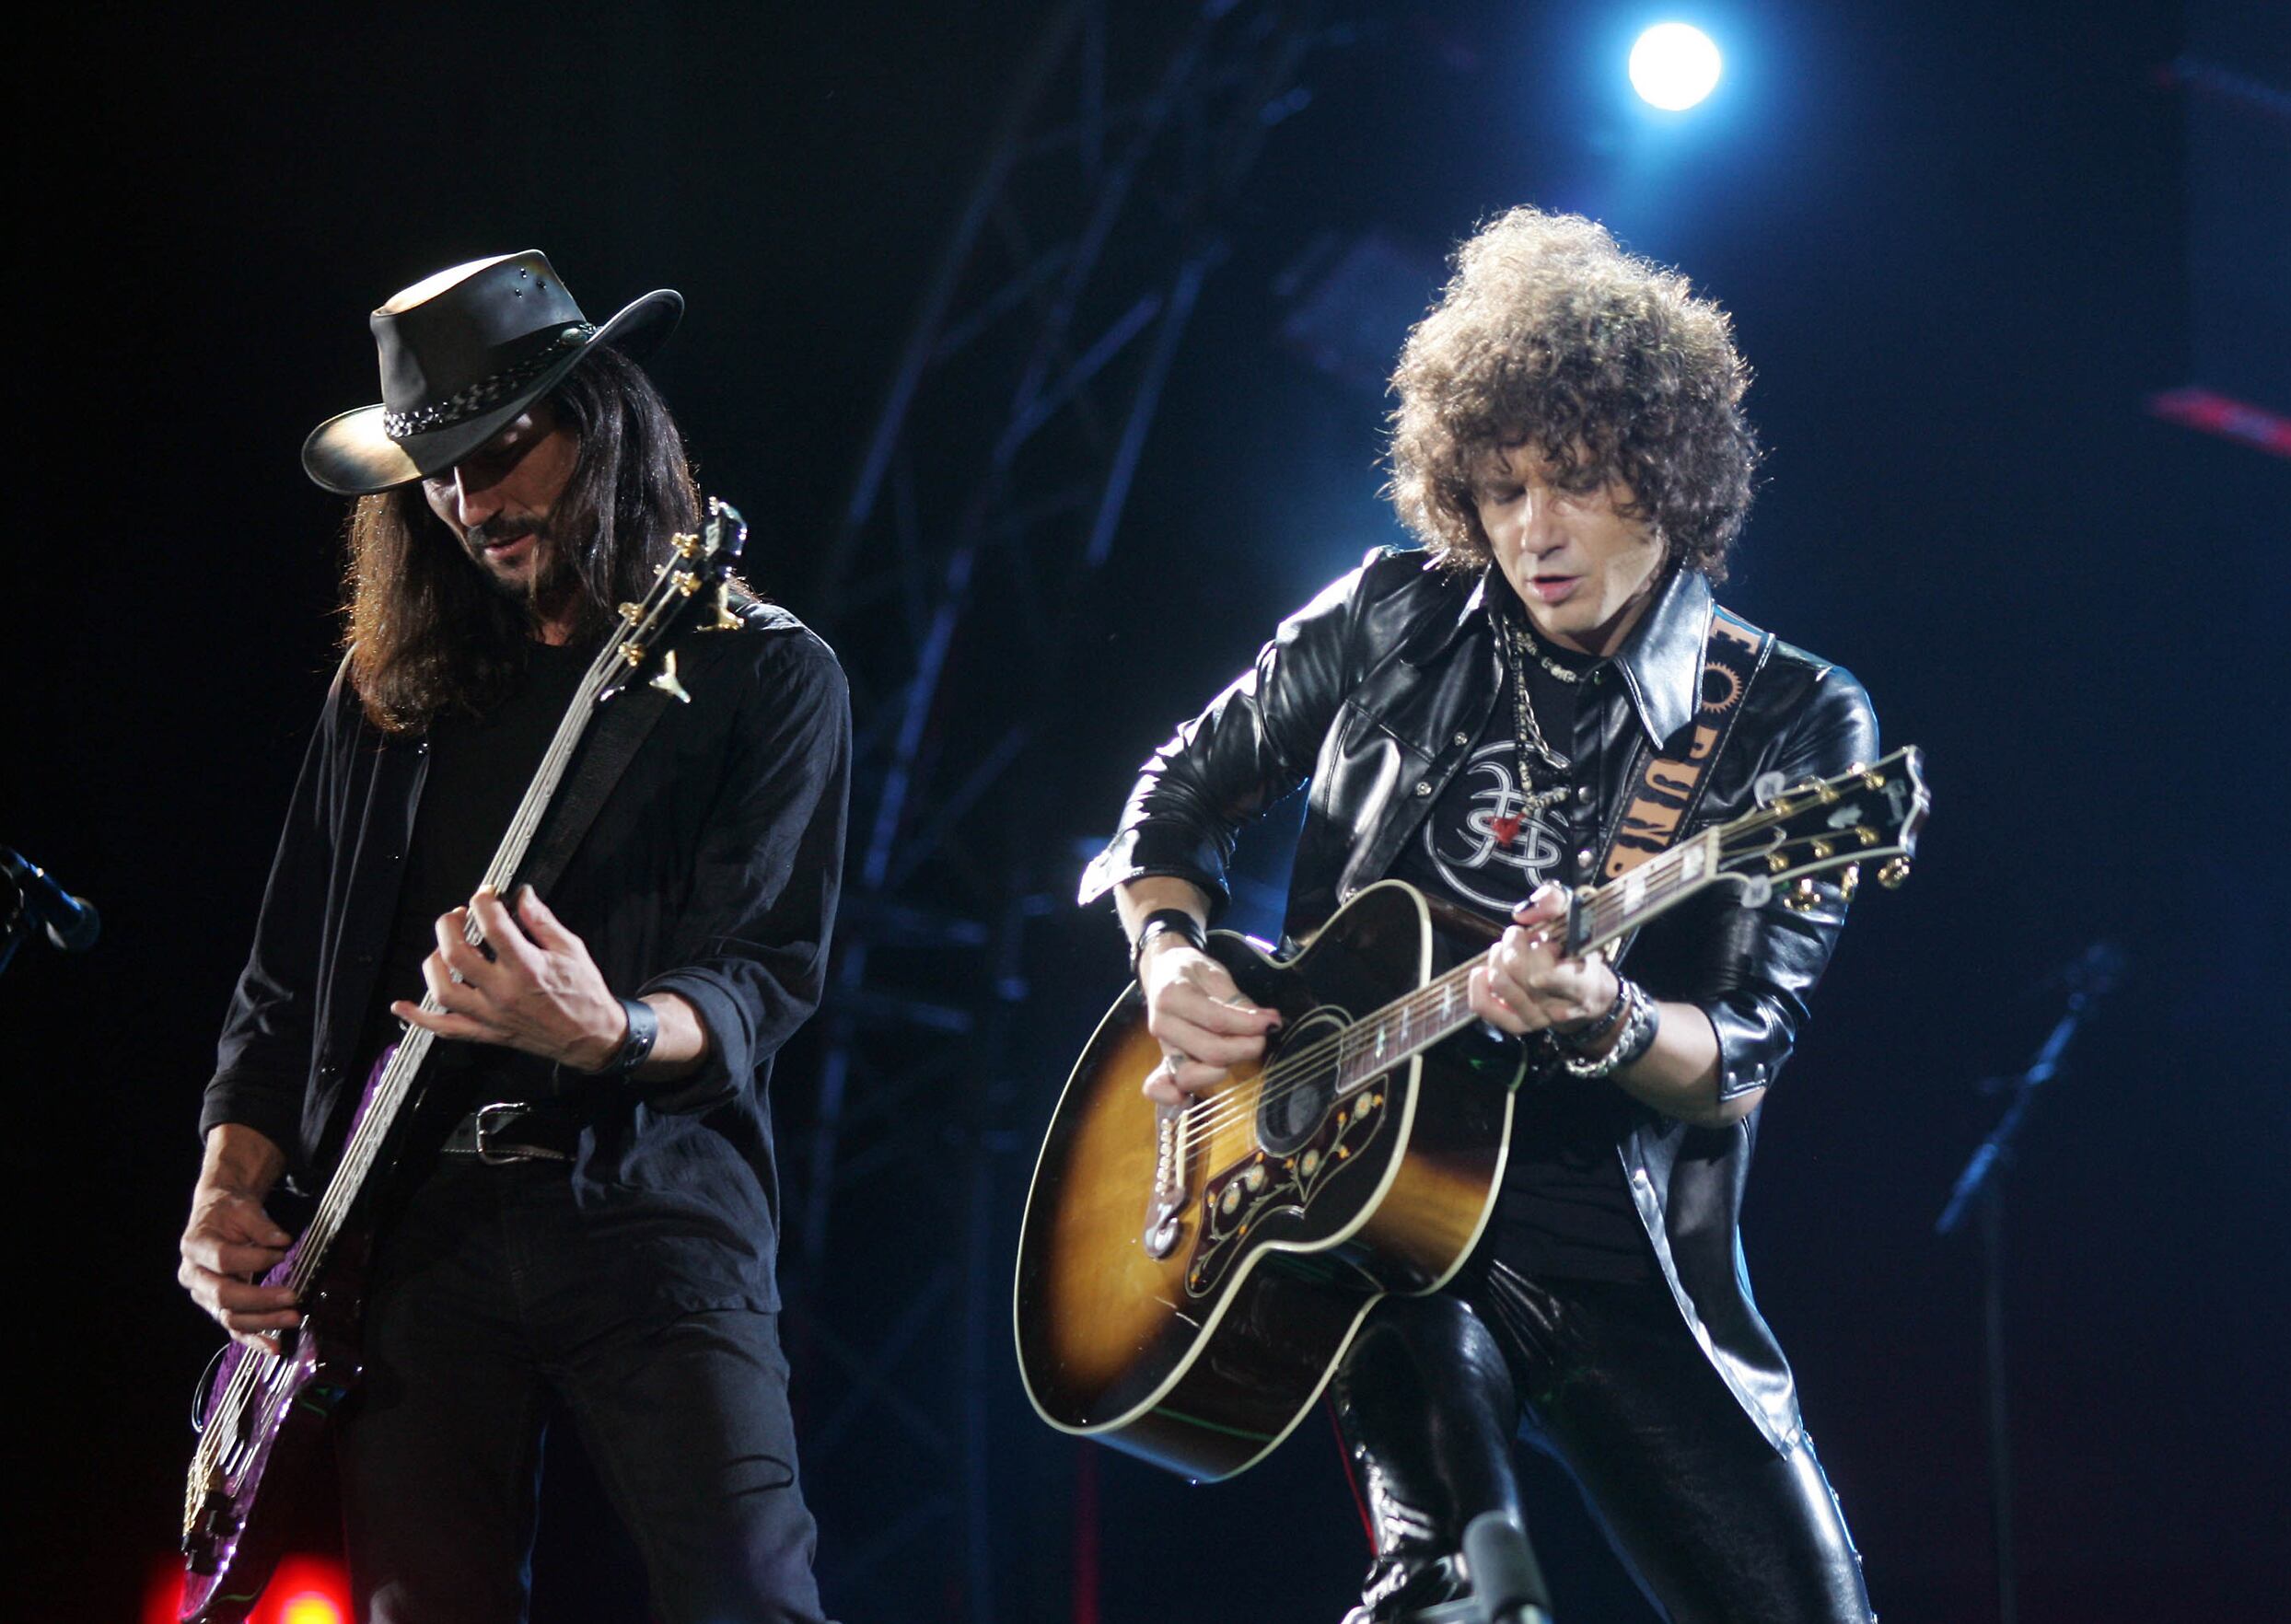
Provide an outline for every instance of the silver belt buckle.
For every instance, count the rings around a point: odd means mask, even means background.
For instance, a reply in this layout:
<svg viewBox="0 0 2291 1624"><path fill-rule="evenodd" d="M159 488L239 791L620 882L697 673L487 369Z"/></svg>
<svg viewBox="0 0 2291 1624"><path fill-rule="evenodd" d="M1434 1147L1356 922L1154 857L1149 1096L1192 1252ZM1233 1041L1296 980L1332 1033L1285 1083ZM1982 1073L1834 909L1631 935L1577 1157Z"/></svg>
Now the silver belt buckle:
<svg viewBox="0 0 2291 1624"><path fill-rule="evenodd" d="M489 1117L494 1114L523 1113L531 1108L525 1102L498 1102L480 1107L474 1113L474 1134L477 1156L483 1165L503 1166L534 1158L529 1154L514 1152L495 1152L489 1144Z"/></svg>

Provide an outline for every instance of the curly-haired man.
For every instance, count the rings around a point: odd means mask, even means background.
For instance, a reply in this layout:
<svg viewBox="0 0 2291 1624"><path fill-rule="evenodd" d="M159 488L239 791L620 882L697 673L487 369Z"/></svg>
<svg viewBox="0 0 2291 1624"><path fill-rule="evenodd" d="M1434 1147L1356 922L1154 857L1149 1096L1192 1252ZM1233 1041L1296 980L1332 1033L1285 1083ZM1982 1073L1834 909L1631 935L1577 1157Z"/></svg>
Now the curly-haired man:
<svg viewBox="0 0 2291 1624"><path fill-rule="evenodd" d="M1674 1620L1859 1621L1871 1618L1857 1558L1804 1428L1789 1367L1750 1297L1736 1225L1760 1106L1788 1055L1843 921L1843 899L1826 885L1810 911L1739 907L1725 891L1656 919L1617 966L1560 956L1550 938L1569 887L1596 878L1623 807L1651 758L1692 739L1716 584L1750 505L1758 447L1739 406L1749 379L1723 311L1586 219L1517 208L1468 241L1439 302L1410 335L1394 378L1391 496L1425 551L1378 551L1285 622L1250 668L1146 763L1113 845L1091 865L1085 899L1114 891L1165 1059L1147 1091L1174 1105L1260 1057L1277 1015L1251 1004L1201 945L1238 826L1310 778L1285 926L1299 940L1368 883L1395 877L1508 928L1470 990L1474 1010L1531 1057L1496 1209L1469 1262L1436 1294L1385 1298L1359 1327L1330 1389L1372 1525L1375 1556L1353 1624L1400 1618L1465 1591L1460 1535L1476 1514L1518 1507L1511 1440L1523 1432L1570 1467L1644 1588ZM1738 816L1764 775L1831 775L1876 758L1876 722L1865 691L1843 668L1773 642L1701 786L1697 822Z"/></svg>

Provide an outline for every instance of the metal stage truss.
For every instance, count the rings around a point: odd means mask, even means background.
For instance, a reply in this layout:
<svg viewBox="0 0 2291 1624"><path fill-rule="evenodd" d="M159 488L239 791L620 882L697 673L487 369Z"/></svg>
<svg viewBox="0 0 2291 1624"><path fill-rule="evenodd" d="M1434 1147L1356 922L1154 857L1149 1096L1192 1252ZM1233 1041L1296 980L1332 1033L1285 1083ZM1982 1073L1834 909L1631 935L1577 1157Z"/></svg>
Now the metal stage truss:
<svg viewBox="0 0 2291 1624"><path fill-rule="evenodd" d="M805 1406L805 1468L827 1521L846 1493L865 1495L822 1553L822 1574L839 1606L888 1618L927 1583L936 1617L1002 1618L990 1530L989 1395L1014 1389L1005 1242L1024 1193L1041 1095L1018 1089L1011 1052L1025 998L1029 922L1068 905L1076 865L1061 830L1041 827L1029 776L1054 769L1052 730L1073 707L1076 652L1169 369L1204 284L1225 256L1235 201L1270 131L1306 101L1297 73L1317 48L1340 37L1311 6L1227 2L1180 8L1069 0L1046 15L915 317L809 606L851 673L857 733L852 839L815 1101L790 1100L787 1328Z"/></svg>

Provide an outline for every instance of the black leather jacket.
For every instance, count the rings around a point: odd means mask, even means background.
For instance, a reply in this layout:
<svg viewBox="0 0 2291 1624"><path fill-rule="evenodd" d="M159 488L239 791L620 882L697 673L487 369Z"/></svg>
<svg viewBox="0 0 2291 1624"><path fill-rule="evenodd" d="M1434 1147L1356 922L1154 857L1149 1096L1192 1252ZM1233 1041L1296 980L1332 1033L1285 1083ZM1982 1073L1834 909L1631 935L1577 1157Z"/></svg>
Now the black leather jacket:
<svg viewBox="0 0 2291 1624"><path fill-rule="evenodd" d="M1169 874L1192 881L1223 908L1226 869L1239 828L1309 778L1310 792L1294 867L1285 935L1294 944L1359 890L1385 876L1478 739L1500 691L1501 660L1486 597L1492 586L1434 570L1420 552L1378 551L1285 622L1254 664L1145 764L1113 842L1086 871L1083 901L1137 876ZM1750 1296L1737 1226L1758 1119L1707 1129L1637 1107L1619 1148L1632 1196L1680 1312L1747 1413L1776 1449L1793 1449L1803 1434L1788 1366ZM1788 1056L1843 922L1843 899L1826 883L1812 911L1739 908L1723 887L1651 922L1630 951L1631 973L1658 997L1700 1006L1718 1036L1722 1098L1772 1084ZM1658 748L1691 722L1713 597L1702 575L1674 574L1623 647L1585 688L1571 745L1580 795L1567 807L1576 878L1589 878L1645 749ZM1761 774L1832 776L1878 756L1875 716L1865 690L1845 670L1776 641L1686 832L1749 810Z"/></svg>

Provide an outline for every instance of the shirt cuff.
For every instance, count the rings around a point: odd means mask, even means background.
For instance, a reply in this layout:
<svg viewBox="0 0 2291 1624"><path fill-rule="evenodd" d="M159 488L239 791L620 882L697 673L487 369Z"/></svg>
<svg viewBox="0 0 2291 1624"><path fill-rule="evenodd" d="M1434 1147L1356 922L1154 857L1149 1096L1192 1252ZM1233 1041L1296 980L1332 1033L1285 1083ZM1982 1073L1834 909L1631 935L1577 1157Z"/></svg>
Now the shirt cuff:
<svg viewBox="0 0 2291 1624"><path fill-rule="evenodd" d="M1169 825L1146 822L1123 830L1085 869L1076 900L1083 905L1093 903L1121 884L1150 876L1173 876L1190 881L1207 897L1212 924L1230 903L1222 856L1214 843Z"/></svg>
<svg viewBox="0 0 2291 1624"><path fill-rule="evenodd" d="M202 1142L216 1125L236 1124L251 1128L274 1143L292 1167L303 1163L301 1138L301 1089L299 1082L283 1088L277 1079L243 1073L220 1073L206 1085L197 1127Z"/></svg>
<svg viewBox="0 0 2291 1624"><path fill-rule="evenodd" d="M1778 1029L1781 1024L1756 1003L1746 1009L1726 1003L1697 1005L1709 1019L1716 1038L1719 1056L1716 1093L1722 1102L1769 1085L1775 1080L1794 1048L1794 1039Z"/></svg>
<svg viewBox="0 0 2291 1624"><path fill-rule="evenodd" d="M648 1084L638 1078L632 1085L652 1108L672 1114L693 1114L723 1105L738 1096L756 1067L750 1024L743 1006L722 984L701 970L670 971L644 983L636 996L657 993L673 994L692 1005L703 1027L706 1047L696 1068L681 1076Z"/></svg>

